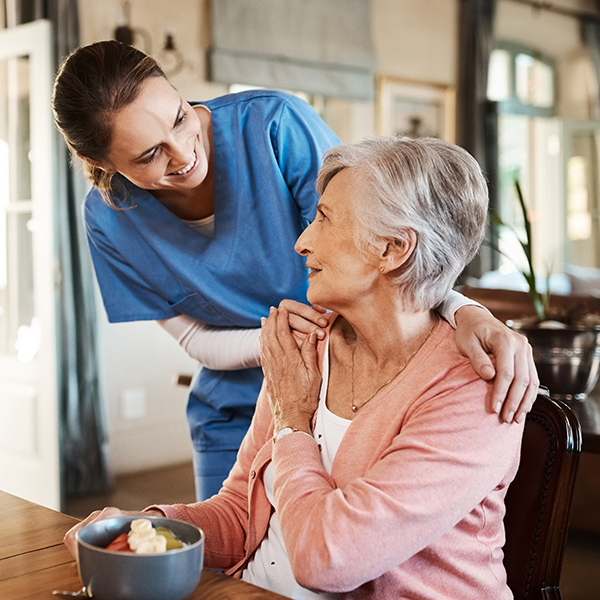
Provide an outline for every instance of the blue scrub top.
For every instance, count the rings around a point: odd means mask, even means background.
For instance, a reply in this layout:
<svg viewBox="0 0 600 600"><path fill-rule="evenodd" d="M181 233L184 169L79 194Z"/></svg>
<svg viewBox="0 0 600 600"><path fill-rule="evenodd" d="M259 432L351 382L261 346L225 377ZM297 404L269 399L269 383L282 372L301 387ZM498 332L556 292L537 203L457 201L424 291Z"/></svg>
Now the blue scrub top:
<svg viewBox="0 0 600 600"><path fill-rule="evenodd" d="M110 209L93 188L84 203L84 217L94 265L108 317L111 322L166 319L182 313L214 326L260 327L260 318L285 297L306 302L307 274L304 259L294 251L294 243L304 228L314 217L318 196L314 185L324 152L340 142L309 104L294 96L274 91L255 91L229 95L202 103L211 110L214 154L215 237L211 239L199 233L169 211L153 195L118 175L118 203L124 210ZM196 450L237 450L251 418L262 381L261 368L232 371L216 371L203 368L193 384L188 405L188 420ZM228 442L210 432L224 427L232 429Z"/></svg>

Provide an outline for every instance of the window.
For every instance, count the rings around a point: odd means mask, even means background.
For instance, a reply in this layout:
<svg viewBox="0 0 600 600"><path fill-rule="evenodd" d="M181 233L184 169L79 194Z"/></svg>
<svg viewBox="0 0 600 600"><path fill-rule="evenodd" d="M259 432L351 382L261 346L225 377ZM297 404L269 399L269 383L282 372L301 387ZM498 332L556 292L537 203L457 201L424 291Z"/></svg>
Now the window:
<svg viewBox="0 0 600 600"><path fill-rule="evenodd" d="M563 213L561 146L561 123L555 116L556 104L556 71L553 61L531 49L513 43L499 43L490 56L487 97L497 103L498 163L498 205L496 209L502 220L522 235L524 226L514 187L515 180L519 180L529 211L529 218L532 223L534 263L542 280L549 270L562 270L562 255L559 248L563 228L559 215ZM522 279L517 275L514 260L519 264L522 254L518 240L512 231L502 228L498 231L496 242L502 253L498 258L498 270L503 274L515 273L514 281L520 284Z"/></svg>
<svg viewBox="0 0 600 600"><path fill-rule="evenodd" d="M600 267L600 171L599 167L600 155L600 123L596 121L573 121L564 123L565 189L565 259L569 264L577 267L596 268Z"/></svg>

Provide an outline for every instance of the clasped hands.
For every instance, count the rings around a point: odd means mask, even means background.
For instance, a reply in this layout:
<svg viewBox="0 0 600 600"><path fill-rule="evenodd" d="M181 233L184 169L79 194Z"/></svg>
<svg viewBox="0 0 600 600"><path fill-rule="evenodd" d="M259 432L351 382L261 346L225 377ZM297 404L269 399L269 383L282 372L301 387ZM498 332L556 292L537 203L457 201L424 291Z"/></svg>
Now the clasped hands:
<svg viewBox="0 0 600 600"><path fill-rule="evenodd" d="M318 367L316 346L318 338L324 338L326 332L320 327L315 328L315 324L326 325L328 321L323 317L325 310L319 307L311 307L285 299L278 308L272 307L268 318L261 319L261 363L274 421L274 431L278 431L285 427L290 427L310 434L312 418L317 408L321 381L321 374Z"/></svg>
<svg viewBox="0 0 600 600"><path fill-rule="evenodd" d="M284 419L289 417L303 423L311 420L317 405L321 377L317 366L316 343L318 339L324 339L326 326L325 309L316 305L310 306L290 300L283 300L277 308L272 308L268 318L262 320L261 343L261 360L275 420L275 430L287 426L301 429ZM490 399L490 410L499 414L505 422L522 422L537 397L539 380L528 341L524 336L511 330L480 307L468 305L459 309L456 314L457 327L455 340L459 351L470 359L475 372L485 380L494 381Z"/></svg>

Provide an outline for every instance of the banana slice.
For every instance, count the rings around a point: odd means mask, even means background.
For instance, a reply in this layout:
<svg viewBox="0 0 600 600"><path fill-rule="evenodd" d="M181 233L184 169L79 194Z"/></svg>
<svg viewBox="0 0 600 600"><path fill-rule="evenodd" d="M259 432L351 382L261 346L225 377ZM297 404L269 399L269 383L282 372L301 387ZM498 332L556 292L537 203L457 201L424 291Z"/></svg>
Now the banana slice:
<svg viewBox="0 0 600 600"><path fill-rule="evenodd" d="M128 540L129 546L132 550L136 551L143 542L149 541L156 537L157 533L155 529L153 528L148 531L135 532L128 534Z"/></svg>
<svg viewBox="0 0 600 600"><path fill-rule="evenodd" d="M162 535L156 535L150 539L144 540L138 547L134 552L141 554L154 554L163 553L167 551L167 539Z"/></svg>
<svg viewBox="0 0 600 600"><path fill-rule="evenodd" d="M142 518L133 520L130 524L130 534L133 533L147 531L153 529L152 523L149 519Z"/></svg>

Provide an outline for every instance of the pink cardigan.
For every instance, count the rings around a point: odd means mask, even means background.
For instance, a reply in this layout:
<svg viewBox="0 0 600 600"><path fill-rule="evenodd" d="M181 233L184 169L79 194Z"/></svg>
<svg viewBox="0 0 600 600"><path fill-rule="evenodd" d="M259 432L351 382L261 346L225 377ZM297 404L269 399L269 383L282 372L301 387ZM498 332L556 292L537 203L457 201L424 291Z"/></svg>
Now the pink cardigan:
<svg viewBox="0 0 600 600"><path fill-rule="evenodd" d="M265 494L262 476L266 465L273 460L276 509L293 571L299 584L313 590L339 592L346 599L450 599L471 600L512 598L502 561L504 501L506 490L517 470L523 425L504 424L488 409L490 385L477 377L467 360L456 349L453 330L444 320L402 373L356 415L340 445L330 475L323 469L317 443L305 434L287 435L274 445L270 406L263 386L252 425L241 446L236 463L218 495L200 504L159 506L167 516L197 523L206 533L205 564L238 576L266 533L272 508ZM319 349L321 360L324 344Z"/></svg>

